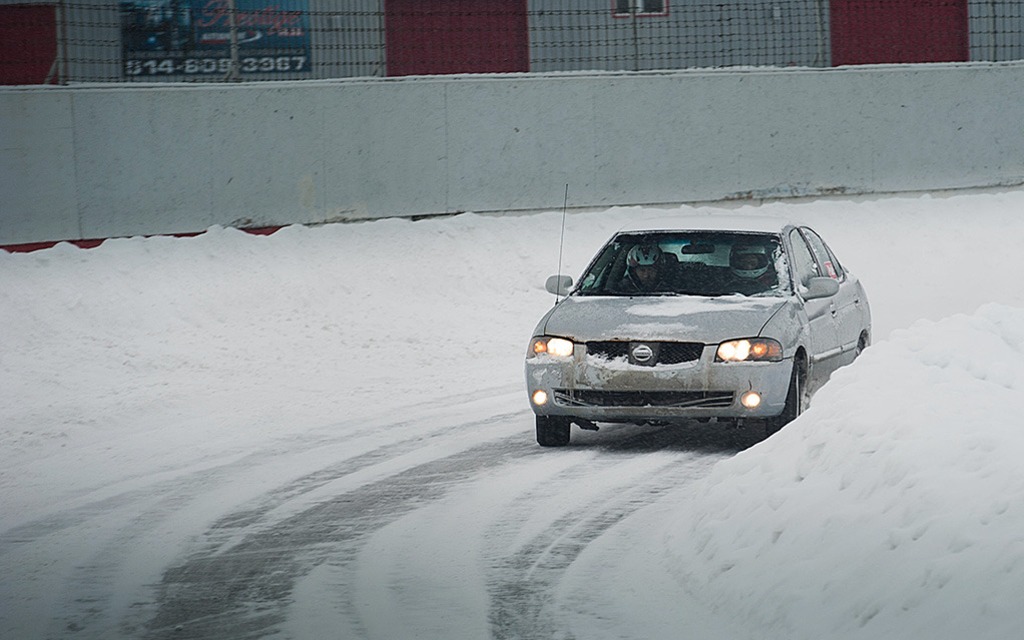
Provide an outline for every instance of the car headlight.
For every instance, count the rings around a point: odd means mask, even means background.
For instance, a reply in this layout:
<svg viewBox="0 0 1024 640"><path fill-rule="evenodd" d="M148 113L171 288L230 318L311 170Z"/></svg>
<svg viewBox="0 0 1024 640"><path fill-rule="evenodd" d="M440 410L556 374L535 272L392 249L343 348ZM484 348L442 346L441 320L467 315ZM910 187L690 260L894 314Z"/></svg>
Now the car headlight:
<svg viewBox="0 0 1024 640"><path fill-rule="evenodd" d="M777 362L782 360L783 354L781 345L777 340L766 338L751 338L745 339L732 340L721 343L718 347L715 358L717 362L741 362L762 361Z"/></svg>
<svg viewBox="0 0 1024 640"><path fill-rule="evenodd" d="M572 357L574 350L574 342L563 338L542 336L544 337L535 337L531 342L528 357L544 354L560 357Z"/></svg>

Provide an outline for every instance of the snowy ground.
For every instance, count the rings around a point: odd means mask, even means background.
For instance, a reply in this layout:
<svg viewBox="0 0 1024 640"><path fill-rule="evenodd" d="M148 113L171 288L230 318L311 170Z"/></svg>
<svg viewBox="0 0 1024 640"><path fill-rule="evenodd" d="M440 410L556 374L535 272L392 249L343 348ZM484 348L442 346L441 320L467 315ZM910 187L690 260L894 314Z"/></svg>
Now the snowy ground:
<svg viewBox="0 0 1024 640"><path fill-rule="evenodd" d="M690 429L649 435L668 446L643 444L644 433L628 426L579 435L566 451L536 448L522 381L522 360L531 329L551 301L543 280L556 270L561 214L384 221L317 228L290 227L266 238L218 228L196 238L119 239L87 251L66 245L0 260L0 638L155 637L425 638L542 637L613 638L1009 638L1024 627L1024 471L1024 431L1015 410L1024 398L1024 287L1015 260L1024 246L1024 191L765 205L744 212L792 216L815 226L867 288L874 316L874 346L821 390L808 413L766 442ZM722 211L684 207L666 212L627 208L567 216L564 272L577 275L600 244L623 223L639 216ZM196 594L246 613L250 628L218 626L194 610ZM255 547L263 563L245 579L247 550ZM303 548L270 561L269 548Z"/></svg>

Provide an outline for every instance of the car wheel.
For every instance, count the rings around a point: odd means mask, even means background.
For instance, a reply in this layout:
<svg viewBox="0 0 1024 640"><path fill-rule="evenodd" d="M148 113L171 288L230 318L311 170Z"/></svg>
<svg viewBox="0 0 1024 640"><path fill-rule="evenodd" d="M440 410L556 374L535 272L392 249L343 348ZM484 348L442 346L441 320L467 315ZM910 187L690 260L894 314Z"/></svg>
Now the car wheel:
<svg viewBox="0 0 1024 640"><path fill-rule="evenodd" d="M536 416L536 437L539 445L549 447L565 446L569 444L570 440L570 423L569 418L553 416Z"/></svg>
<svg viewBox="0 0 1024 640"><path fill-rule="evenodd" d="M867 333L862 333L858 341L856 349L854 358L859 357L867 347L869 343L869 339Z"/></svg>
<svg viewBox="0 0 1024 640"><path fill-rule="evenodd" d="M802 413L805 403L804 376L805 378L804 365L799 361L795 361L783 412L778 416L768 419L766 426L766 436L770 436L782 429L785 425L794 420Z"/></svg>

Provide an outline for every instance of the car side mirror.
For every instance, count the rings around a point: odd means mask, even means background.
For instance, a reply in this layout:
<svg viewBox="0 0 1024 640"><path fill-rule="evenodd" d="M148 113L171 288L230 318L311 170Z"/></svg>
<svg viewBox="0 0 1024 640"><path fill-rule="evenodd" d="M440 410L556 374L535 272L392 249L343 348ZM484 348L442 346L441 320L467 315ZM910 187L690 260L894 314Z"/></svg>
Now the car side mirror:
<svg viewBox="0 0 1024 640"><path fill-rule="evenodd" d="M553 275L548 278L545 285L546 290L554 295L567 296L573 284L573 280L570 276L562 275L561 276Z"/></svg>
<svg viewBox="0 0 1024 640"><path fill-rule="evenodd" d="M829 277L819 277L811 277L807 282L806 289L802 293L803 298L806 300L818 299L831 297L837 294L839 290L839 285L838 281Z"/></svg>

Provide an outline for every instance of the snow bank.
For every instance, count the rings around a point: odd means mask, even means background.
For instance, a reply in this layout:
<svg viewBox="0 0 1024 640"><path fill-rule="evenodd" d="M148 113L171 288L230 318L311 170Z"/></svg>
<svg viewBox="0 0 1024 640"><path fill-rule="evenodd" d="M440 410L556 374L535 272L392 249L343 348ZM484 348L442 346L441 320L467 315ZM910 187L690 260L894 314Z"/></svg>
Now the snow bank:
<svg viewBox="0 0 1024 640"><path fill-rule="evenodd" d="M664 538L674 575L688 590L723 615L740 616L772 638L1006 638L1018 635L1022 619L1018 596L1024 589L1024 434L1018 410L1024 403L1024 309L992 304L971 315L959 314L938 322L922 321L869 349L855 365L839 372L815 398L813 408L776 436L718 465L697 495L676 514Z"/></svg>

